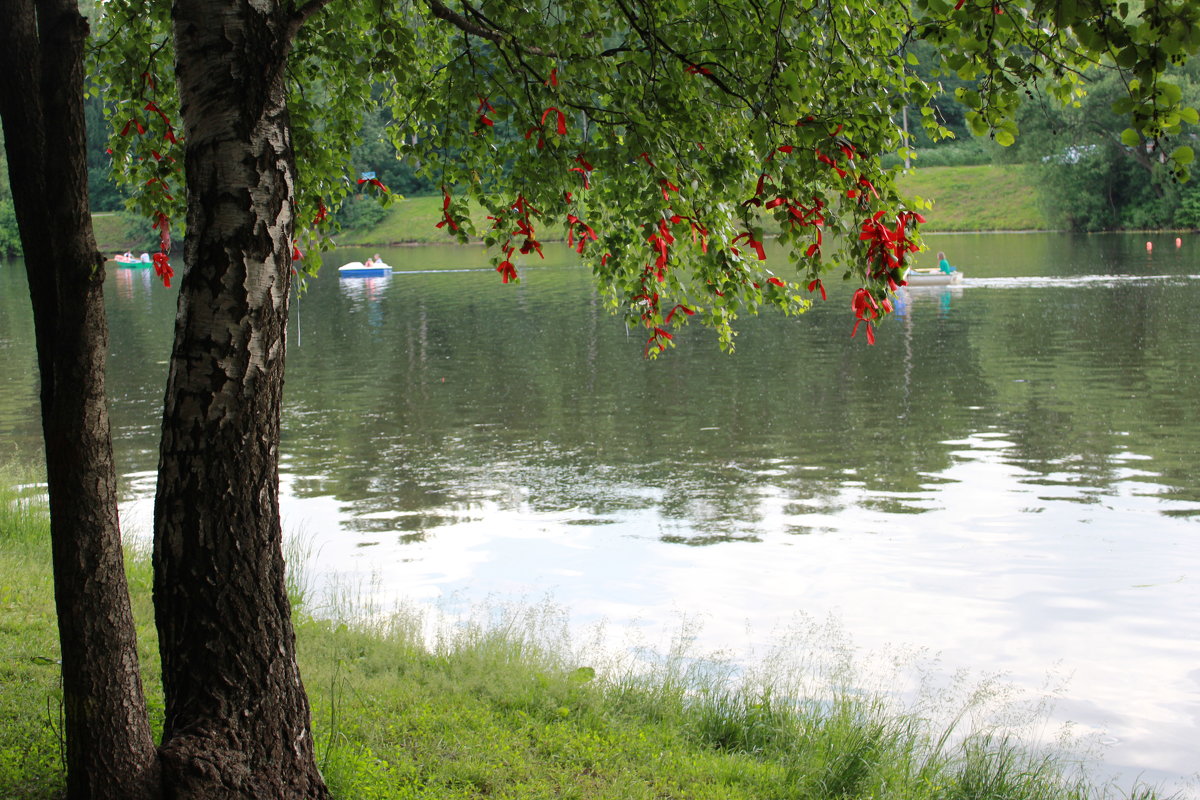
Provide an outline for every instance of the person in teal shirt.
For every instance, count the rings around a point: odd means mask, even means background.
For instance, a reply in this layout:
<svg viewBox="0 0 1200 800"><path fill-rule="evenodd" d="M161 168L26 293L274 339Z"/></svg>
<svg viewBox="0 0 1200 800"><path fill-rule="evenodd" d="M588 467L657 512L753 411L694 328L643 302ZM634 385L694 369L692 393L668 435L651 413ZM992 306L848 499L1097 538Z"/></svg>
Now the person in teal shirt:
<svg viewBox="0 0 1200 800"><path fill-rule="evenodd" d="M946 274L951 274L957 271L947 260L944 252L937 252L938 264L940 271Z"/></svg>

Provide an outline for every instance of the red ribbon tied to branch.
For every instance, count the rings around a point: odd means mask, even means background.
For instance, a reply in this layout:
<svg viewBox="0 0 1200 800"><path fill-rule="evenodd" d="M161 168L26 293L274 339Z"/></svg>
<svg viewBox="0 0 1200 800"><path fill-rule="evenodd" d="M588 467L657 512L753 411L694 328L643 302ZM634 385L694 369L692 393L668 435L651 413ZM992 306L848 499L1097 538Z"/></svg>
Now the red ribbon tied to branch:
<svg viewBox="0 0 1200 800"><path fill-rule="evenodd" d="M555 107L549 107L543 112L540 123L544 127L547 118L551 112L556 112L556 132L560 135L566 135L567 131L566 124L566 118L564 112Z"/></svg>
<svg viewBox="0 0 1200 800"><path fill-rule="evenodd" d="M598 241L598 237L594 230L573 214L567 214L568 232L568 246L574 248L577 253L582 255L587 241ZM578 235L578 244L576 245L575 235ZM578 234L575 232L578 227Z"/></svg>
<svg viewBox="0 0 1200 800"><path fill-rule="evenodd" d="M152 255L153 265L156 273L162 280L165 288L170 288L170 281L174 274L174 272L170 265L168 255L164 252L159 252Z"/></svg>
<svg viewBox="0 0 1200 800"><path fill-rule="evenodd" d="M494 121L487 116L487 113L495 111L494 107L489 103L487 98L479 96L479 104L477 108L478 121L484 125L489 126L494 126Z"/></svg>
<svg viewBox="0 0 1200 800"><path fill-rule="evenodd" d="M169 219L164 212L158 212L155 218L156 220L151 228L159 230L160 240L160 250L164 253L169 253L171 248L170 224Z"/></svg>
<svg viewBox="0 0 1200 800"><path fill-rule="evenodd" d="M451 198L447 190L443 187L444 200L443 205L443 219L436 224L435 228L440 229L448 224L451 231L457 231L458 227L449 212L451 202Z"/></svg>
<svg viewBox="0 0 1200 800"><path fill-rule="evenodd" d="M875 337L871 323L881 315L881 311L874 297L867 288L859 288L853 296L851 306L856 316L856 320L851 334L851 338L855 337L860 324L866 322L866 335L869 345L875 344Z"/></svg>
<svg viewBox="0 0 1200 800"><path fill-rule="evenodd" d="M736 245L741 239L746 239L748 245L754 249L759 260L766 260L766 257L762 242L756 239L751 231L747 231L733 238L731 245ZM741 254L737 247L731 246L730 250L735 254Z"/></svg>
<svg viewBox="0 0 1200 800"><path fill-rule="evenodd" d="M365 183L376 186L379 189L386 193L390 190L377 178L361 178L356 182L360 185Z"/></svg>
<svg viewBox="0 0 1200 800"><path fill-rule="evenodd" d="M657 253L653 270L659 283L664 281L669 252L669 246L675 242L675 238L669 229L666 220L660 219L655 233L648 237L647 241Z"/></svg>

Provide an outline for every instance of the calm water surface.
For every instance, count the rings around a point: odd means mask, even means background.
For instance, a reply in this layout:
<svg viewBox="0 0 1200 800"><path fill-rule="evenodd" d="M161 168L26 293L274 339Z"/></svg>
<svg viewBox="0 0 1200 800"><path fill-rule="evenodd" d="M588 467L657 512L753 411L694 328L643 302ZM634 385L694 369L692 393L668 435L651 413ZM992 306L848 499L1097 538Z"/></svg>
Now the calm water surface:
<svg viewBox="0 0 1200 800"><path fill-rule="evenodd" d="M1200 306L1200 241L1146 236L979 235L929 237L969 276L964 288L912 290L873 348L851 338L847 290L798 319L746 319L731 358L697 325L676 338L680 347L655 364L642 359L643 337L606 313L565 247L526 268L520 286L502 286L480 250L430 247L384 251L400 272L387 279L338 280L333 271L319 277L293 309L282 462L285 525L311 538L320 580L375 581L379 600L433 601L452 611L486 599L555 597L582 623L603 619L657 635L698 619L698 647L734 649L760 645L797 614L837 618L857 646L909 645L940 653L943 669L999 674L1026 688L1066 680L1053 716L1108 744L1103 772L1174 782L1200 769L1200 373L1195 309ZM144 270L113 270L107 280L112 344L110 386L129 528L145 530L175 298ZM26 287L17 262L0 265L0 438L26 453L37 446L36 381ZM329 266L369 254L347 250Z"/></svg>

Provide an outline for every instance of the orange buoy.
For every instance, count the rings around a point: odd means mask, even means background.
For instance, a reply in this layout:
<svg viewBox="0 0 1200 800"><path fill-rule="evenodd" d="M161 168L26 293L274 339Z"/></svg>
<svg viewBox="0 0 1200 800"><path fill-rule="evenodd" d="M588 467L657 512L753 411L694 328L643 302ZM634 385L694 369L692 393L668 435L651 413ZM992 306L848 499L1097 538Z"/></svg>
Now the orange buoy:
<svg viewBox="0 0 1200 800"><path fill-rule="evenodd" d="M1175 247L1180 248L1182 244L1182 240L1179 236L1175 240Z"/></svg>
<svg viewBox="0 0 1200 800"><path fill-rule="evenodd" d="M1147 252L1151 252L1153 248L1152 242L1147 240L1146 244L1146 248Z"/></svg>

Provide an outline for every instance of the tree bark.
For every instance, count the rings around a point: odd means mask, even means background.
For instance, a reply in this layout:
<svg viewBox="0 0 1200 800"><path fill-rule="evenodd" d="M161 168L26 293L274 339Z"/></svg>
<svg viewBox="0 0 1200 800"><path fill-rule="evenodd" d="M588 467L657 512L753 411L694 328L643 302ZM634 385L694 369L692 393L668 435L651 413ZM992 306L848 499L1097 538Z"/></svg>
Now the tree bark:
<svg viewBox="0 0 1200 800"><path fill-rule="evenodd" d="M4 71L0 99L14 200L30 284L41 385L40 398L46 455L54 582L61 648L68 798L151 798L157 793L157 760L147 718L124 568L117 512L117 493L105 385L107 329L102 290L105 270L92 233L87 191L82 56L88 25L70 0L23 0L0 0L0 66Z"/></svg>
<svg viewBox="0 0 1200 800"><path fill-rule="evenodd" d="M155 600L167 704L162 753L165 795L172 798L323 798L328 795L315 765L309 708L298 670L285 580L278 498L278 454L291 252L294 165L282 73L296 21L274 0L174 0L176 71L183 118L188 210L179 303L164 415L155 517Z"/></svg>

